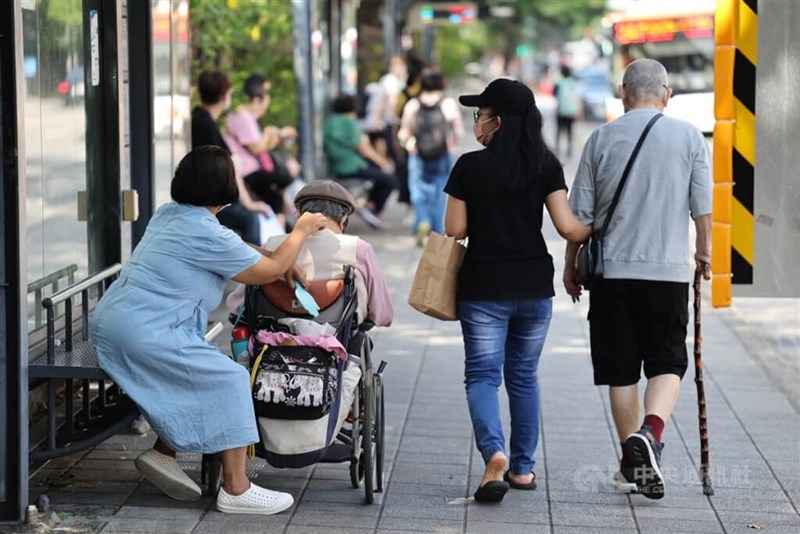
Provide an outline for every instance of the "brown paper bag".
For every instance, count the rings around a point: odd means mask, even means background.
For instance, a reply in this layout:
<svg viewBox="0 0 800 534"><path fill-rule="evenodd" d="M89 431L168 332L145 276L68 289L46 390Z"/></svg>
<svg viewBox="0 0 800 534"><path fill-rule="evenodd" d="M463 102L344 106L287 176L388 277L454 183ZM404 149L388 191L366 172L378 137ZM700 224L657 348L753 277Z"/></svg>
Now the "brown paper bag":
<svg viewBox="0 0 800 534"><path fill-rule="evenodd" d="M445 237L432 231L427 241L418 265L409 295L408 302L413 308L425 314L441 320L458 320L456 294L457 290L458 276L466 251L466 247L451 237Z"/></svg>

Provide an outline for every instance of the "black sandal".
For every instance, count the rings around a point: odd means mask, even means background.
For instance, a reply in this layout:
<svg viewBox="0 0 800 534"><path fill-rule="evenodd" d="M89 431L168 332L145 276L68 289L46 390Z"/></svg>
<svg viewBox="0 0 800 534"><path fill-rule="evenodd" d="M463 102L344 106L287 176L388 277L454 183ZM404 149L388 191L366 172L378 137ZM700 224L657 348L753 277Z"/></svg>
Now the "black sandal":
<svg viewBox="0 0 800 534"><path fill-rule="evenodd" d="M522 490L537 490L536 475L532 471L533 478L530 483L524 484L520 484L513 481L510 477L510 471L506 471L503 477L504 481L508 483L511 488Z"/></svg>
<svg viewBox="0 0 800 534"><path fill-rule="evenodd" d="M509 485L507 482L497 481L490 481L478 488L478 489L474 494L475 501L480 502L500 502L509 489Z"/></svg>

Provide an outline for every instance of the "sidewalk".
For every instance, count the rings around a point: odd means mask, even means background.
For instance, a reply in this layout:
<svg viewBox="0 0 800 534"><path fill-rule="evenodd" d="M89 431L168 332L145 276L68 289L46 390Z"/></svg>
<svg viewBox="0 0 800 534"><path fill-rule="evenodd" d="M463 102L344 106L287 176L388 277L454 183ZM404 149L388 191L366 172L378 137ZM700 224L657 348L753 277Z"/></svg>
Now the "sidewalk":
<svg viewBox="0 0 800 534"><path fill-rule="evenodd" d="M493 507L465 501L479 483L483 463L474 447L462 383L463 351L458 323L441 323L415 312L404 302L419 252L402 229L375 235L356 221L353 229L373 241L393 293L397 316L393 328L375 331L376 356L389 362L386 372L387 402L387 489L372 506L362 505L363 493L350 487L346 465L324 465L298 470L274 470L259 460L249 464L256 481L271 488L282 488L293 493L298 503L286 513L266 518L224 515L214 511L212 498L184 504L167 498L140 477L131 460L154 442L154 436L118 435L93 450L52 462L31 480L31 500L45 492L62 521L55 530L74 532L242 533L249 532L379 532L406 531L498 533L677 532L751 532L760 525L768 532L796 533L800 531L800 415L747 350L729 324L707 306L704 316L706 380L715 497L704 498L696 473L699 450L694 387L689 376L665 436L664 470L668 483L666 496L661 502L615 494L608 482L618 463L618 450L605 392L592 386L585 304L573 306L558 288L550 331L540 367L542 395L542 432L536 467L539 489L534 492L511 491L502 504ZM563 256L563 245L547 222L548 245L556 261ZM184 468L199 479L197 455L182 455ZM400 225L401 210L395 206L389 215L389 226Z"/></svg>
<svg viewBox="0 0 800 534"><path fill-rule="evenodd" d="M351 228L374 244L391 289L397 315L393 327L374 331L376 359L386 359L387 485L371 507L363 504L363 491L351 489L347 465L323 465L297 470L275 470L259 459L248 464L256 483L293 493L297 502L290 511L271 517L223 515L215 511L212 498L186 503L171 500L139 476L131 460L154 442L154 435L118 435L92 450L48 463L31 481L31 501L46 493L60 522L51 530L65 532L191 533L196 534L385 532L522 533L747 532L800 533L800 394L798 301L748 300L734 310L712 310L706 299L703 313L705 375L710 433L711 469L716 495L704 498L698 478L699 447L696 400L691 365L674 415L665 432L664 470L668 494L661 501L615 494L609 482L617 466L619 449L605 391L592 385L585 303L573 306L557 281L553 320L539 368L542 402L542 429L536 467L539 489L534 492L511 491L501 505L482 505L467 501L478 485L484 467L474 446L463 386L463 346L458 323L441 323L412 310L405 302L419 253L408 230L402 228L403 209L393 205L387 216L388 231L376 234L356 219ZM565 246L545 216L545 235L559 274ZM179 456L186 471L199 480L199 455ZM229 328L216 341L225 350L229 339ZM569 181L574 174L574 160L564 168ZM23 527L10 527L0 532L31 532Z"/></svg>

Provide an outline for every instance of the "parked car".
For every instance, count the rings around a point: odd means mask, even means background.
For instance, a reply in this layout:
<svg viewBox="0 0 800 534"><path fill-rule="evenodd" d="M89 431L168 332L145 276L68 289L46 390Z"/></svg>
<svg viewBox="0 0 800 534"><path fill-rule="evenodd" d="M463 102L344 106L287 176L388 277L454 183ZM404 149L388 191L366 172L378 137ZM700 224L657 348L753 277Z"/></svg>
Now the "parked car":
<svg viewBox="0 0 800 534"><path fill-rule="evenodd" d="M597 121L606 121L607 116L606 109L606 99L612 95L611 85L609 79L609 72L607 68L603 67L590 67L575 72L574 76L578 83L578 90L581 100L584 120Z"/></svg>

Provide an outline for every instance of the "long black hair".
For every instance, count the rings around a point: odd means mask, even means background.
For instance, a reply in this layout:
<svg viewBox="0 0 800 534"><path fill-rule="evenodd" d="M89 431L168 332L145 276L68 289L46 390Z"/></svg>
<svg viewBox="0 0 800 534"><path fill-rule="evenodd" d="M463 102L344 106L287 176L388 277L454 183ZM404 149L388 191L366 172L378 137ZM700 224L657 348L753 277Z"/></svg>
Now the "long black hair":
<svg viewBox="0 0 800 534"><path fill-rule="evenodd" d="M500 112L501 125L491 144L492 149L497 151L500 161L500 183L514 192L522 191L529 188L532 184L541 183L546 161L555 159L555 155L549 150L542 136L542 116L533 99L522 115Z"/></svg>

